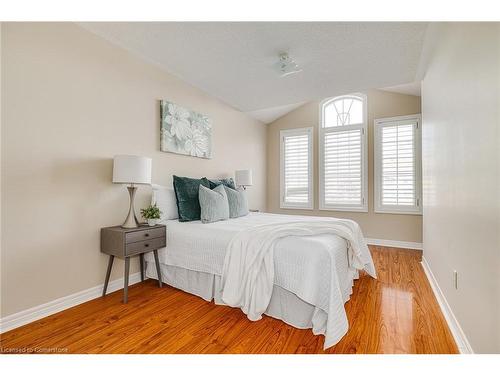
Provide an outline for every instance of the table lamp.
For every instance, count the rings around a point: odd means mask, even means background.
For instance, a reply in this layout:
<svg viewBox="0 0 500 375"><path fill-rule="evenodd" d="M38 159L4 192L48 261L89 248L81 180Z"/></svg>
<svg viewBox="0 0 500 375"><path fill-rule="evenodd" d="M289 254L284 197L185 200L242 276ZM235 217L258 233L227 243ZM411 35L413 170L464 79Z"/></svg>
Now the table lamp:
<svg viewBox="0 0 500 375"><path fill-rule="evenodd" d="M236 170L235 173L235 183L237 186L241 186L245 191L247 186L252 186L252 170Z"/></svg>
<svg viewBox="0 0 500 375"><path fill-rule="evenodd" d="M151 179L152 159L146 157L131 155L117 155L114 157L113 168L113 183L128 184L127 188L130 196L130 205L127 217L122 225L123 228L137 228L139 223L135 214L134 203L134 199L137 188L134 184L151 184Z"/></svg>

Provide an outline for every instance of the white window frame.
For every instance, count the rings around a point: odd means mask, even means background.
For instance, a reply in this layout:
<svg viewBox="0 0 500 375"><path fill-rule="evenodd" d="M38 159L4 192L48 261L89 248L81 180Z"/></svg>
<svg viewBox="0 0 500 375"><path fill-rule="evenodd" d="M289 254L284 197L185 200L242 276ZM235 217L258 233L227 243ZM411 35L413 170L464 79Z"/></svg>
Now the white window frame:
<svg viewBox="0 0 500 375"><path fill-rule="evenodd" d="M320 103L320 110L319 135L319 198L319 209L327 211L368 212L368 151L367 112L367 96L362 93L352 93L354 94L342 95L326 99ZM324 138L326 133L350 130L355 130L360 128L362 135L361 146L361 174L362 202L360 205L328 204L325 203L324 194L325 190L324 185ZM346 97L354 97L363 101L363 124L327 127L323 127L324 121L324 110L325 106L334 101Z"/></svg>
<svg viewBox="0 0 500 375"><path fill-rule="evenodd" d="M421 114L401 116L376 119L374 121L374 199L375 203L374 208L374 213L410 214L408 215L422 215L422 168L421 163L422 159L421 152ZM415 186L416 202L415 206L383 205L381 197L382 189L381 182L382 165L381 154L382 150L381 143L381 135L383 127L396 122L409 120L416 121L416 126L414 129L415 140L414 144L415 166Z"/></svg>
<svg viewBox="0 0 500 375"><path fill-rule="evenodd" d="M314 196L313 173L313 127L281 130L280 133L280 208L289 209L304 209L311 210L314 206ZM284 161L284 141L285 137L303 135L308 134L308 198L308 202L304 203L297 203L285 202L284 188L285 186Z"/></svg>

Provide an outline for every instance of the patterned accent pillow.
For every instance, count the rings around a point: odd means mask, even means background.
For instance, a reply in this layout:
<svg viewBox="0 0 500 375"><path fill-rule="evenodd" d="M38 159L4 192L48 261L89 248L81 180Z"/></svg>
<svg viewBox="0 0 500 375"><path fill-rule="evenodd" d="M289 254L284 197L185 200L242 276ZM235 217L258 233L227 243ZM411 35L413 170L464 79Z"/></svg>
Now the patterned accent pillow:
<svg viewBox="0 0 500 375"><path fill-rule="evenodd" d="M210 179L208 180L210 184L210 189L212 189L213 190L216 186L221 185L221 184L233 189L236 189L235 184L233 178L226 178L222 179Z"/></svg>
<svg viewBox="0 0 500 375"><path fill-rule="evenodd" d="M198 179L194 179L186 177L180 177L173 175L173 181L174 189L176 197L178 210L179 221L183 222L190 221L200 220L200 205L198 197L199 189L200 184L201 185L209 188L209 182L206 178Z"/></svg>
<svg viewBox="0 0 500 375"><path fill-rule="evenodd" d="M224 186L227 195L229 206L229 214L230 218L235 218L245 216L249 214L247 197L245 191L241 191L237 190Z"/></svg>
<svg viewBox="0 0 500 375"><path fill-rule="evenodd" d="M199 189L199 199L201 210L201 219L202 223L210 223L222 220L227 220L229 217L229 205L224 185L217 186L212 190L200 184Z"/></svg>

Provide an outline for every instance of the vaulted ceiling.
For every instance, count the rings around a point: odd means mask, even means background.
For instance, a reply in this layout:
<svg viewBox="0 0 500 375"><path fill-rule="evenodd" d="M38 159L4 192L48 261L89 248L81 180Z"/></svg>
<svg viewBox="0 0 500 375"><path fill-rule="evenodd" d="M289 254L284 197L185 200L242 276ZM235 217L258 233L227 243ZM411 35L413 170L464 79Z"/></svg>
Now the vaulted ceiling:
<svg viewBox="0 0 500 375"><path fill-rule="evenodd" d="M377 23L369 22L346 23L332 22L246 22L242 23L220 22L216 23L198 22L192 23L170 22L119 22L115 23L80 23L80 25L114 43L159 65L169 72L238 109L265 122L269 122L308 101L365 89L397 86L414 82L418 66L427 24L407 22ZM304 69L301 73L281 78L273 66L277 61L280 52L287 52Z"/></svg>

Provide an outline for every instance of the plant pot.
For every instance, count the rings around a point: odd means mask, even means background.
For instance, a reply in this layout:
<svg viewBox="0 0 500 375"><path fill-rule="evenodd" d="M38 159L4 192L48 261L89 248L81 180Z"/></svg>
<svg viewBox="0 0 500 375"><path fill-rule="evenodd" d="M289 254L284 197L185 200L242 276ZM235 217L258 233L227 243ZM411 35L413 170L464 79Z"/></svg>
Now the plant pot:
<svg viewBox="0 0 500 375"><path fill-rule="evenodd" d="M157 220L159 219L147 219L147 222L149 226L155 226L157 224Z"/></svg>

